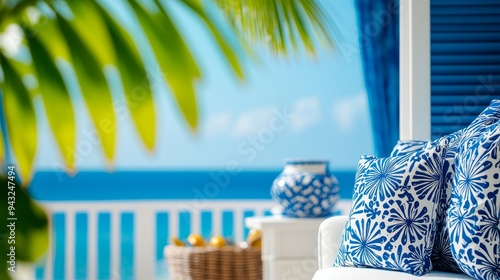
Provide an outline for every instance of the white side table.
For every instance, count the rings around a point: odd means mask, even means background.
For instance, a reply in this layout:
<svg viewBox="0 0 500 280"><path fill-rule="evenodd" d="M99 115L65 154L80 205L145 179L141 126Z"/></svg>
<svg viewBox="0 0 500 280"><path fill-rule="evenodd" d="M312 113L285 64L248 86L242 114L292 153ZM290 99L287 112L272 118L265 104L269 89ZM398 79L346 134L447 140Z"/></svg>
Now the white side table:
<svg viewBox="0 0 500 280"><path fill-rule="evenodd" d="M261 230L262 234L262 246L263 280L299 280L304 279L311 280L318 267L317 261L318 233L319 226L325 218L288 218L280 216L270 216L268 217L254 217L246 218L245 222L247 227L254 229Z"/></svg>

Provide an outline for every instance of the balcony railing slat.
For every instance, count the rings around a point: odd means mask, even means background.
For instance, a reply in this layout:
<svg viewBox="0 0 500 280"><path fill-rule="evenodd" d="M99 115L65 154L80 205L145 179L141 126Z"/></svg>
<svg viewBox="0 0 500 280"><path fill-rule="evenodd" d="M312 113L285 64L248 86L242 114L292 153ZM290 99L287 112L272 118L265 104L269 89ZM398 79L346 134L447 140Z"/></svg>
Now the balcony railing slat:
<svg viewBox="0 0 500 280"><path fill-rule="evenodd" d="M152 229L155 224L155 213L149 209L140 209L135 212L135 222L134 226L135 230L134 241L134 251L135 269L136 277L133 279L154 279L156 270L155 266L156 262L155 253L156 252L155 235L156 231Z"/></svg>
<svg viewBox="0 0 500 280"><path fill-rule="evenodd" d="M87 210L88 226L87 224L88 230L88 240L87 244L88 256L87 268L88 266L87 277L90 279L94 278L99 279L97 271L97 263L98 259L96 254L98 246L97 238L98 234L98 229L97 224L98 226L97 211Z"/></svg>
<svg viewBox="0 0 500 280"><path fill-rule="evenodd" d="M74 279L75 277L74 265L75 261L75 214L72 210L65 213L65 241L64 246L65 254L64 263L65 271L64 269L65 275L65 279Z"/></svg>
<svg viewBox="0 0 500 280"><path fill-rule="evenodd" d="M238 241L240 241L244 239L243 232L244 227L243 222L243 213L242 209L235 209L233 213L233 220L234 218L233 225L234 226L233 231L234 239Z"/></svg>
<svg viewBox="0 0 500 280"><path fill-rule="evenodd" d="M111 276L120 274L121 261L120 254L120 241L121 237L120 228L120 221L121 213L119 210L115 210L110 213L110 224L111 228L110 235L111 255L110 272Z"/></svg>

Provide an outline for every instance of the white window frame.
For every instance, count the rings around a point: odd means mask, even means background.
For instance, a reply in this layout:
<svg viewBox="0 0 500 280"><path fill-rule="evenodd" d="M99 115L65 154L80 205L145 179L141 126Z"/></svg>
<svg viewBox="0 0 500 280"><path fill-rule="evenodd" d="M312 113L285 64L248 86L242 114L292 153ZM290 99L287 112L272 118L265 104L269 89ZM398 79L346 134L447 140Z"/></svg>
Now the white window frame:
<svg viewBox="0 0 500 280"><path fill-rule="evenodd" d="M430 0L401 0L400 3L400 139L405 140L410 139L429 140L431 136L431 119L430 70Z"/></svg>

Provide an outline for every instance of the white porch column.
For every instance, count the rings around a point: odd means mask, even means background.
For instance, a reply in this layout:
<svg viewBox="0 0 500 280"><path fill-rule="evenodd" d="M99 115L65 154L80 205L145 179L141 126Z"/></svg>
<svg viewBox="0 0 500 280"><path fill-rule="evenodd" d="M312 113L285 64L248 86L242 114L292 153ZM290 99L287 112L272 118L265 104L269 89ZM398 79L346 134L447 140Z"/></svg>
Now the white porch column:
<svg viewBox="0 0 500 280"><path fill-rule="evenodd" d="M408 139L429 140L431 136L431 110L430 87L430 0L401 0L400 3L400 139L404 140Z"/></svg>

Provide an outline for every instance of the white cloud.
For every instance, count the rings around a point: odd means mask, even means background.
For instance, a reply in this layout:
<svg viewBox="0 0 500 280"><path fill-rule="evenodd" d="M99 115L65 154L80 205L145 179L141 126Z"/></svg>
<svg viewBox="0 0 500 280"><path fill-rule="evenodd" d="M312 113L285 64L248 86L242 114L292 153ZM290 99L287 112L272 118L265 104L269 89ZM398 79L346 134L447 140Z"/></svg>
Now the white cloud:
<svg viewBox="0 0 500 280"><path fill-rule="evenodd" d="M269 127L270 120L274 115L276 108L272 107L263 107L261 108L253 109L242 113L237 120L232 132L233 137L244 137L257 134L264 128Z"/></svg>
<svg viewBox="0 0 500 280"><path fill-rule="evenodd" d="M290 130L294 132L300 132L316 124L321 120L320 101L318 97L308 97L295 100L291 106L291 110L284 109L280 110L276 106L271 106L256 108L243 112L236 120L234 125L231 130L231 136L238 138L256 135L264 129L270 127L274 119L281 118L276 114L285 114L287 118L290 118Z"/></svg>
<svg viewBox="0 0 500 280"><path fill-rule="evenodd" d="M343 130L346 131L350 130L355 125L355 121L360 118L361 114L364 118L367 114L368 106L367 97L365 92L361 92L357 94L336 102L333 104L333 108L332 114L334 122Z"/></svg>
<svg viewBox="0 0 500 280"><path fill-rule="evenodd" d="M220 112L210 115L209 117L203 125L203 131L207 138L215 138L219 136L227 134L229 130L232 115L228 112Z"/></svg>
<svg viewBox="0 0 500 280"><path fill-rule="evenodd" d="M296 132L300 132L315 124L319 122L321 118L320 105L320 101L318 97L308 97L306 98L298 99L293 104L291 113L293 117L291 124L291 129Z"/></svg>

